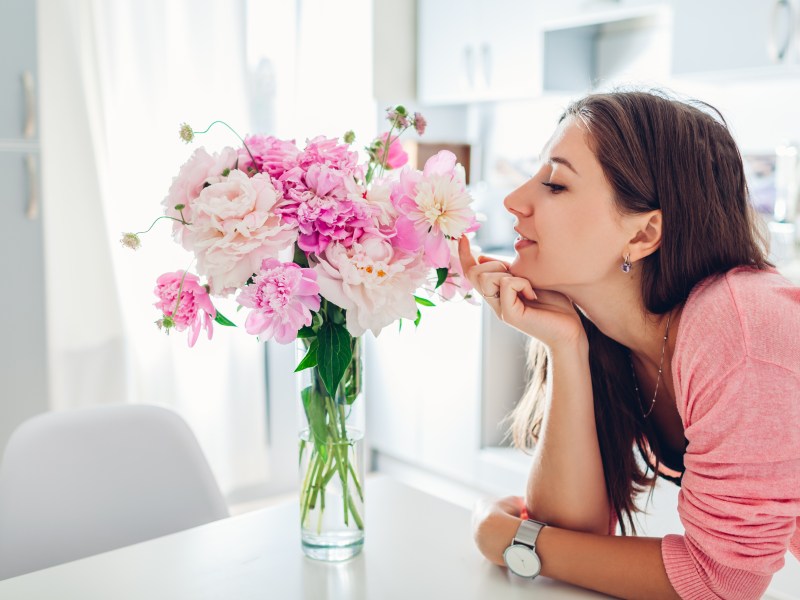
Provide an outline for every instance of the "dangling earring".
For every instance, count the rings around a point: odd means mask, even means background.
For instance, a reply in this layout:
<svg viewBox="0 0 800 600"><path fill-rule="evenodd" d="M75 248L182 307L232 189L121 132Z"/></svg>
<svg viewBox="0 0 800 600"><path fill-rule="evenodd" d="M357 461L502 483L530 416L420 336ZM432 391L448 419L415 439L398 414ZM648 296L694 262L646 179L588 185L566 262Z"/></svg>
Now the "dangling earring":
<svg viewBox="0 0 800 600"><path fill-rule="evenodd" d="M630 272L632 265L630 261L630 255L626 254L623 262L621 266L621 270L626 273Z"/></svg>

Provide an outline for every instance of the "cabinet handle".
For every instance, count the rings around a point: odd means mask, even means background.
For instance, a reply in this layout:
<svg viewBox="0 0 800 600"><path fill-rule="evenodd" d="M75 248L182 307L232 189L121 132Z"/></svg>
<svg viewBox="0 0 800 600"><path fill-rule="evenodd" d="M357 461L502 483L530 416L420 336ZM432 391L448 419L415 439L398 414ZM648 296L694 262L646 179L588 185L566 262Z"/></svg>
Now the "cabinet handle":
<svg viewBox="0 0 800 600"><path fill-rule="evenodd" d="M473 50L472 46L468 45L464 47L463 55L464 59L464 65L467 77L468 87L473 90L475 86L474 77L474 57Z"/></svg>
<svg viewBox="0 0 800 600"><path fill-rule="evenodd" d="M36 156L32 154L27 154L25 160L28 177L28 203L26 211L26 217L30 220L34 220L38 218L40 212L39 207L38 171L37 166Z"/></svg>
<svg viewBox="0 0 800 600"><path fill-rule="evenodd" d="M481 47L481 51L483 67L484 77L486 87L490 87L492 79L492 69L491 52L491 48L488 43L484 43Z"/></svg>
<svg viewBox="0 0 800 600"><path fill-rule="evenodd" d="M25 120L23 130L23 134L24 138L29 139L34 138L36 134L36 108L34 82L33 75L29 70L22 73L22 82L25 100Z"/></svg>
<svg viewBox="0 0 800 600"><path fill-rule="evenodd" d="M794 11L795 9L793 0L775 0L772 11L770 33L767 43L767 50L770 60L774 63L782 63L786 58L792 41L794 25ZM785 14L788 24L787 30L783 39L778 39L782 13Z"/></svg>

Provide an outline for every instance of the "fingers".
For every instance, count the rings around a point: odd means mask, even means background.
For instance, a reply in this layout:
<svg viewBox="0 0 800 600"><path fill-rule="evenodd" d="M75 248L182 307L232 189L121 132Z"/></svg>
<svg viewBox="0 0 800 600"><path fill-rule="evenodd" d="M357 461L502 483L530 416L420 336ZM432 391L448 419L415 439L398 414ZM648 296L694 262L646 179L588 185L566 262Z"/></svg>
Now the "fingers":
<svg viewBox="0 0 800 600"><path fill-rule="evenodd" d="M511 276L499 282L500 290L500 298L503 299L516 301L518 295L521 294L527 300L532 302L538 299L537 295L534 291L530 283L527 279Z"/></svg>
<svg viewBox="0 0 800 600"><path fill-rule="evenodd" d="M462 235L459 239L458 244L459 259L464 273L466 273L470 268L475 266L477 263L471 252L469 242L466 235Z"/></svg>
<svg viewBox="0 0 800 600"><path fill-rule="evenodd" d="M479 255L477 262L481 264L492 262L496 262L502 264L507 271L510 270L510 263L501 259L484 255Z"/></svg>

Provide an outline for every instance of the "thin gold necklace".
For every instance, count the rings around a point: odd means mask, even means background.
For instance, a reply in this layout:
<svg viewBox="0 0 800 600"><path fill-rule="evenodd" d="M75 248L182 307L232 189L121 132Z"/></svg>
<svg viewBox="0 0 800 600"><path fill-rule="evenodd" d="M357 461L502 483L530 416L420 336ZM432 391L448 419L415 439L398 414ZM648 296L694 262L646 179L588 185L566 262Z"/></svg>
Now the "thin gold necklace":
<svg viewBox="0 0 800 600"><path fill-rule="evenodd" d="M632 357L632 353L629 352L629 360L637 398L644 418L648 418L654 408L660 381L662 375L663 363L668 337L672 313L670 313L668 318L662 345L660 361L655 389L655 391L648 411L645 413L643 408L641 406L641 397L638 385L638 379L635 372Z"/></svg>

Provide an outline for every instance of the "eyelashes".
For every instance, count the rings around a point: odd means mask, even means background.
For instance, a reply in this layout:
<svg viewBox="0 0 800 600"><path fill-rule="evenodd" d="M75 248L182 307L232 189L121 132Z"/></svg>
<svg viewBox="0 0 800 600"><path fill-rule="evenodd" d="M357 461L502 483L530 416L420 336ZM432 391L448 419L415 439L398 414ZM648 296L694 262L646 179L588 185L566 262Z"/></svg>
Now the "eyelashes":
<svg viewBox="0 0 800 600"><path fill-rule="evenodd" d="M549 182L542 182L542 186L543 185L549 188L550 188L551 192L555 194L563 191L566 189L565 186Z"/></svg>

